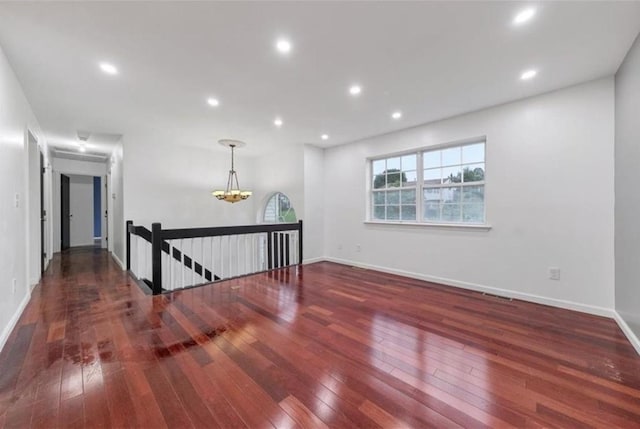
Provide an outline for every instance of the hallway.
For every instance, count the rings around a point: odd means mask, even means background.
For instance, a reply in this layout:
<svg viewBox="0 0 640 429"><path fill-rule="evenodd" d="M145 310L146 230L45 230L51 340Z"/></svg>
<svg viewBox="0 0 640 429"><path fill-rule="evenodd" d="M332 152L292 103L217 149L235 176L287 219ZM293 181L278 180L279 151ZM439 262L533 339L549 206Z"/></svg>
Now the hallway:
<svg viewBox="0 0 640 429"><path fill-rule="evenodd" d="M0 357L0 428L107 427L207 427L233 428L292 427L434 427L438 428L557 427L637 427L640 423L640 359L617 326L609 319L518 301L506 301L471 292L331 263L320 263L255 275L156 297L146 296L102 249L83 248L56 255L41 284L34 289L32 298Z"/></svg>

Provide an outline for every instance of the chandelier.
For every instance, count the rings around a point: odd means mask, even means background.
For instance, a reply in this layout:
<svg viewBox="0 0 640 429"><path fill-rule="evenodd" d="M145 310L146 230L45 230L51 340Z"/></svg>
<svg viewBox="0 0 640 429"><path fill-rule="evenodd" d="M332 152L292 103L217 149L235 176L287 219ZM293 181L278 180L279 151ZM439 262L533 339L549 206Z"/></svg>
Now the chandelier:
<svg viewBox="0 0 640 429"><path fill-rule="evenodd" d="M232 203L247 199L252 195L252 191L242 190L240 189L236 172L234 168L234 149L237 147L241 147L245 145L245 143L240 141L227 139L224 139L217 142L222 145L231 148L231 168L229 172L226 189L224 190L216 190L212 192L212 195L216 197L217 199Z"/></svg>

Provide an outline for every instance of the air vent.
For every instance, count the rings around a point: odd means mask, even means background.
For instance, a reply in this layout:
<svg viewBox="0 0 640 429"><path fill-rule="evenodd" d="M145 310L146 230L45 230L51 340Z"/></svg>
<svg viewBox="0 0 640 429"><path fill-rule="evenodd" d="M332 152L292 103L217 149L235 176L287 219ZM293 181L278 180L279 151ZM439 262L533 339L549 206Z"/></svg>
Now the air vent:
<svg viewBox="0 0 640 429"><path fill-rule="evenodd" d="M484 292L481 294L487 297L498 299L506 301L512 301L514 300L510 297L503 296L492 294L486 293Z"/></svg>

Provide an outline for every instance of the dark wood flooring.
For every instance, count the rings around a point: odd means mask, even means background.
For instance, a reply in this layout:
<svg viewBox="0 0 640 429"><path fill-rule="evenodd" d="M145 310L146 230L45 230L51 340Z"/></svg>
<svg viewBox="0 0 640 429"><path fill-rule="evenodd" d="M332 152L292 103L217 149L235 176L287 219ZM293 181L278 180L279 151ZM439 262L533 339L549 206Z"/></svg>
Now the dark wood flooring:
<svg viewBox="0 0 640 429"><path fill-rule="evenodd" d="M270 428L275 427L398 428L402 427L435 428L640 427L640 359L613 320L517 301L512 302L458 289L330 263L321 263L228 281L158 297L146 296L102 250L81 250L56 256L0 356L0 428L20 427Z"/></svg>

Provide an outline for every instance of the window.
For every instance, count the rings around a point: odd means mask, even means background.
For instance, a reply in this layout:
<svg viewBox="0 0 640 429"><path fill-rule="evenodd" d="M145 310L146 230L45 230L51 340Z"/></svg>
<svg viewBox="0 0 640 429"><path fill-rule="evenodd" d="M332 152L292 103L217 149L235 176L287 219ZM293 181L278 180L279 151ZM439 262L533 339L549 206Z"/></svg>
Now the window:
<svg viewBox="0 0 640 429"><path fill-rule="evenodd" d="M266 223L292 223L297 221L295 211L291 205L289 198L284 193L277 192L267 202L263 215L263 221Z"/></svg>
<svg viewBox="0 0 640 429"><path fill-rule="evenodd" d="M416 220L416 214L417 157L416 153L402 156L376 160L372 161L373 181L373 218L377 220Z"/></svg>
<svg viewBox="0 0 640 429"><path fill-rule="evenodd" d="M404 221L431 223L474 224L485 224L484 188L485 184L485 141L477 142L426 150L371 161L371 178L372 182L371 201L371 220Z"/></svg>

